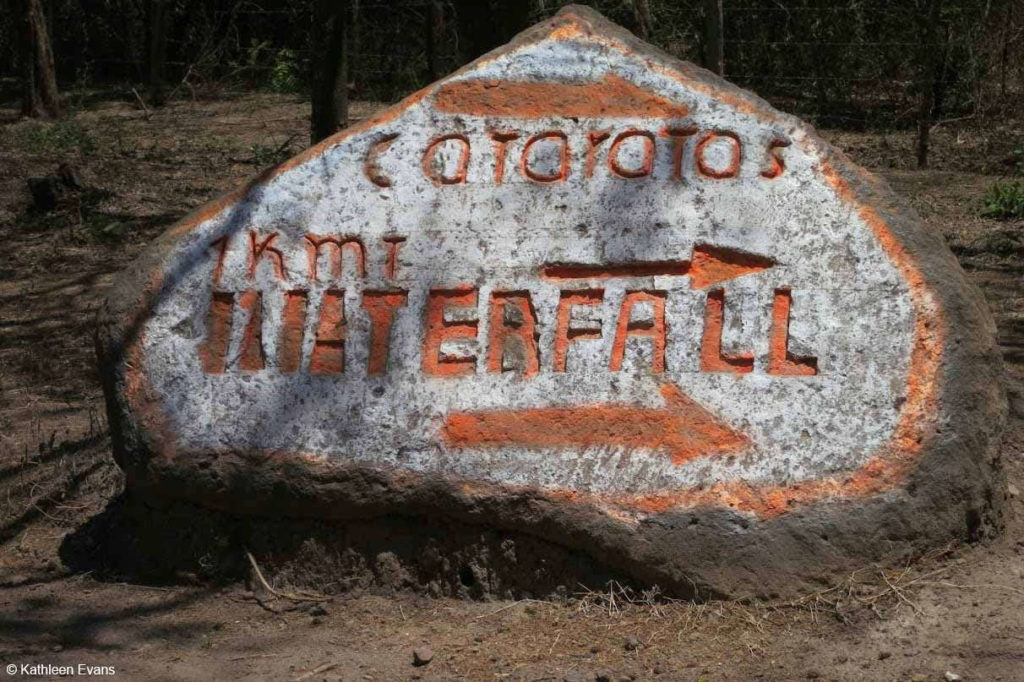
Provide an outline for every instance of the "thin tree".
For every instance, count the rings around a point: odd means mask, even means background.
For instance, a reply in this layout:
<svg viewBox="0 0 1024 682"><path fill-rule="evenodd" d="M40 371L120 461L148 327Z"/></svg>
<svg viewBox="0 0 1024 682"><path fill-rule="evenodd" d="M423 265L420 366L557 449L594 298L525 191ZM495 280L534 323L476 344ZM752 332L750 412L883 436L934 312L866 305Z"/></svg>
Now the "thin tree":
<svg viewBox="0 0 1024 682"><path fill-rule="evenodd" d="M40 0L22 0L22 11L23 25L21 33L21 48L20 52L22 85L22 114L27 116L56 118L60 116L61 110L56 81L52 48Z"/></svg>
<svg viewBox="0 0 1024 682"><path fill-rule="evenodd" d="M441 76L440 70L439 48L444 38L445 28L444 8L440 0L429 0L426 22L426 38L427 56L429 79L434 82Z"/></svg>
<svg viewBox="0 0 1024 682"><path fill-rule="evenodd" d="M1009 2L1007 7L1006 16L1003 26L1002 37L1002 43L1000 59L1000 96L1005 105L1005 100L1007 92L1007 69L1009 50L1009 42L1008 37L1012 29L1014 18L1014 8L1015 2Z"/></svg>
<svg viewBox="0 0 1024 682"><path fill-rule="evenodd" d="M166 33L167 11L166 0L150 0L150 45L149 94L150 104L156 107L163 106L165 99L164 91L166 50Z"/></svg>
<svg viewBox="0 0 1024 682"><path fill-rule="evenodd" d="M637 28L637 33L641 38L646 40L651 36L653 29L653 21L650 7L649 0L633 0L633 7Z"/></svg>
<svg viewBox="0 0 1024 682"><path fill-rule="evenodd" d="M348 124L348 46L349 0L316 0L314 6L312 36L313 55L312 64L312 84L311 143L316 143L337 132Z"/></svg>
<svg viewBox="0 0 1024 682"><path fill-rule="evenodd" d="M722 0L705 0L704 4L705 24L705 62L708 69L720 76L724 75L723 11Z"/></svg>
<svg viewBox="0 0 1024 682"><path fill-rule="evenodd" d="M936 45L937 31L941 9L941 0L930 0L929 11L923 33L922 48L923 60L921 96L918 121L917 164L919 168L926 168L928 164L929 140L935 101L936 79L938 64Z"/></svg>

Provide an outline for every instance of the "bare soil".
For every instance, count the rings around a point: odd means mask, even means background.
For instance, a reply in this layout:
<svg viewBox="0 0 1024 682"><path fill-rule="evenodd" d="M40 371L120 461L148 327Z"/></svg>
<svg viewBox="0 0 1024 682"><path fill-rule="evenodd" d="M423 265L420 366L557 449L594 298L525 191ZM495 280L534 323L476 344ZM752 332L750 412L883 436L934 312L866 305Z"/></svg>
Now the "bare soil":
<svg viewBox="0 0 1024 682"><path fill-rule="evenodd" d="M943 236L993 307L1006 360L1012 415L1003 458L1011 490L1007 531L986 545L945 548L909 566L866 566L835 588L794 601L681 603L610 584L598 592L570 586L559 598L545 600L483 601L440 599L387 588L321 589L326 595L297 599L273 595L252 576L246 582L206 585L190 572L159 582L123 578L65 563L67 541L102 514L120 493L124 482L111 457L93 355L92 328L95 311L115 274L172 221L303 147L307 141L309 105L286 96L245 94L198 102L180 101L152 113L126 102L94 101L56 125L18 120L13 109L0 109L0 235L6 244L0 266L0 670L25 664L113 666L117 678L137 680L265 679L270 680L595 680L1024 680L1024 526L1020 490L1024 489L1024 223L980 218L980 196L999 174L1014 172L1012 150L1022 145L1019 121L974 128L938 127L933 144L933 170L912 171L913 136L906 134L824 133L858 162L883 174L920 212L927 228ZM88 189L63 196L53 212L32 211L25 179L53 173L62 161L76 164ZM278 593L297 589L270 570L267 579ZM354 118L368 116L378 105L359 103ZM414 649L431 661L414 666Z"/></svg>

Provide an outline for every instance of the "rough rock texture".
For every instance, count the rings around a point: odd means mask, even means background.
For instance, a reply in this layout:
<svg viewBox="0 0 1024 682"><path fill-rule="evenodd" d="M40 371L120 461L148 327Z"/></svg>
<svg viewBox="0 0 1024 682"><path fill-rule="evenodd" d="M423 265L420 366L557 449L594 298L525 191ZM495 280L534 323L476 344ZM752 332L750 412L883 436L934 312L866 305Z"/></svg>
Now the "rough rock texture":
<svg viewBox="0 0 1024 682"><path fill-rule="evenodd" d="M334 136L172 227L120 280L101 314L98 347L115 448L133 495L142 500L182 500L234 514L374 525L389 517L444 519L538 540L589 556L609 570L681 595L762 595L807 590L868 561L910 556L953 539L976 539L999 525L1000 482L997 455L1005 408L991 316L943 243L921 231L914 213L881 182L830 148L806 125L701 69L663 55L586 8L572 7L377 117Z"/></svg>

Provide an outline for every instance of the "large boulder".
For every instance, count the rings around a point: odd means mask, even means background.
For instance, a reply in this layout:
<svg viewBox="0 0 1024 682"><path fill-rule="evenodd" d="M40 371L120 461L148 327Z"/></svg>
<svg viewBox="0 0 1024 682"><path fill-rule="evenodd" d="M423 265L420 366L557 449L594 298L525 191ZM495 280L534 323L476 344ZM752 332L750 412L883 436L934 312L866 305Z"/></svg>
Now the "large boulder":
<svg viewBox="0 0 1024 682"><path fill-rule="evenodd" d="M101 314L98 346L115 450L132 494L141 499L185 501L234 515L330 520L437 519L540 540L586 555L613 572L682 595L764 595L808 590L867 562L912 556L949 541L975 539L999 525L998 451L1005 410L991 316L946 247L887 186L823 142L808 125L704 70L664 55L586 8L572 7L374 118L337 134L174 225L119 279Z"/></svg>

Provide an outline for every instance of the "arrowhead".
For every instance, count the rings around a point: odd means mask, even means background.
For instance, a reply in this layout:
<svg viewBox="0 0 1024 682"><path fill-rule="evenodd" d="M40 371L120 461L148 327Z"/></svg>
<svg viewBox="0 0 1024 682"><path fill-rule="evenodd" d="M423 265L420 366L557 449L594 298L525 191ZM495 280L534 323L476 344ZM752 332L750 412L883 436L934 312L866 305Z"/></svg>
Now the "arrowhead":
<svg viewBox="0 0 1024 682"><path fill-rule="evenodd" d="M673 463L678 465L690 459L712 453L721 454L739 451L749 444L749 438L726 425L704 408L683 393L673 383L662 384L661 392L671 413L674 417L669 430L665 435L664 445L670 450Z"/></svg>
<svg viewBox="0 0 1024 682"><path fill-rule="evenodd" d="M692 287L698 289L706 288L737 277L757 272L772 267L776 262L770 258L731 249L698 244L693 251L689 273Z"/></svg>
<svg viewBox="0 0 1024 682"><path fill-rule="evenodd" d="M666 401L666 407L661 409L608 405L532 409L517 411L503 410L449 414L442 430L442 438L449 446L466 448L515 446L560 448L612 445L667 451L676 465L698 456L736 452L749 444L748 437L730 428L672 384L664 384L660 390Z"/></svg>
<svg viewBox="0 0 1024 682"><path fill-rule="evenodd" d="M579 83L512 81L484 79L469 79L446 83L439 88L435 96L434 105L437 110L451 114L529 119L548 117L607 118L641 117L648 118L684 118L689 112L689 107L654 94L620 77L608 73L601 82Z"/></svg>

